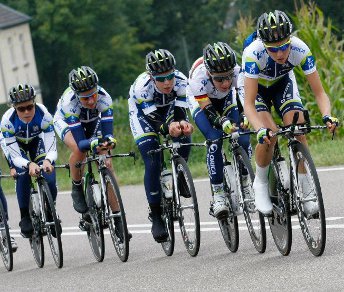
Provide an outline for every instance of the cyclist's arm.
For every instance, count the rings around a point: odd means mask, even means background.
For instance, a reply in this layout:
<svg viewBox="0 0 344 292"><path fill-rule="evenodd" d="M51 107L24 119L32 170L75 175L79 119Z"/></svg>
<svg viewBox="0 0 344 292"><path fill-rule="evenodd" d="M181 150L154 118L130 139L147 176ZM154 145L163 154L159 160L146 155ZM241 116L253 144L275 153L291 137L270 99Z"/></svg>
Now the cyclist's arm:
<svg viewBox="0 0 344 292"><path fill-rule="evenodd" d="M319 75L317 71L314 71L313 73L306 75L306 77L315 96L316 101L319 107L320 113L321 111L322 116L329 115L330 117L331 113L331 107L329 98L324 89L321 82Z"/></svg>
<svg viewBox="0 0 344 292"><path fill-rule="evenodd" d="M245 103L244 112L250 123L254 128L255 130L259 130L260 128L264 127L263 123L260 120L256 110L255 104L255 100L258 93L258 79L253 78L245 77L244 85L245 97Z"/></svg>
<svg viewBox="0 0 344 292"><path fill-rule="evenodd" d="M42 120L41 127L43 134L44 147L46 152L46 156L45 159L49 160L51 164L57 160L57 158L56 137L53 125L53 120L52 116L45 107L42 107L42 108L44 112L44 116Z"/></svg>
<svg viewBox="0 0 344 292"><path fill-rule="evenodd" d="M13 125L10 121L9 119L4 116L1 121L1 131L3 135L4 139L4 143L7 150L8 150L9 156L14 166L21 168L26 167L30 160L23 158L20 149L15 136L15 130Z"/></svg>
<svg viewBox="0 0 344 292"><path fill-rule="evenodd" d="M0 132L0 145L3 152L5 156L6 160L7 163L10 169L15 167L14 166L14 165L11 159L10 154L6 146L5 140L3 136L2 132Z"/></svg>
<svg viewBox="0 0 344 292"><path fill-rule="evenodd" d="M105 138L112 137L113 139L113 111L112 107L113 106L109 107L105 110L101 112L101 122L102 136Z"/></svg>

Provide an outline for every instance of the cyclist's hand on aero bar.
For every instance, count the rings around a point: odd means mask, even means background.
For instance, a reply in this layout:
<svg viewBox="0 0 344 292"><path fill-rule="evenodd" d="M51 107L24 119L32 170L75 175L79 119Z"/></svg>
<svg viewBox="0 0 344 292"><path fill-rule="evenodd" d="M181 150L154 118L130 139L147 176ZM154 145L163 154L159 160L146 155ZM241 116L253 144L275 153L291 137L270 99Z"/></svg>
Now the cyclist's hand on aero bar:
<svg viewBox="0 0 344 292"><path fill-rule="evenodd" d="M271 129L262 127L257 132L257 140L259 143L260 144L264 144L264 143L268 144L272 143L270 141L271 133Z"/></svg>
<svg viewBox="0 0 344 292"><path fill-rule="evenodd" d="M223 116L224 117L220 117L219 122L220 126L221 125L224 132L224 133L229 134L235 131L236 130L235 125L232 124L228 118Z"/></svg>
<svg viewBox="0 0 344 292"><path fill-rule="evenodd" d="M184 120L183 120L179 122L182 132L185 136L188 136L192 134L194 129L192 124Z"/></svg>
<svg viewBox="0 0 344 292"><path fill-rule="evenodd" d="M331 133L333 133L338 125L339 125L339 122L337 118L327 115L326 115L322 117L324 124L327 126Z"/></svg>
<svg viewBox="0 0 344 292"><path fill-rule="evenodd" d="M249 127L249 122L246 116L242 113L240 115L240 127L243 129L248 129Z"/></svg>
<svg viewBox="0 0 344 292"><path fill-rule="evenodd" d="M179 122L171 122L168 129L169 133L170 136L173 137L178 137L183 133L182 130L181 126Z"/></svg>
<svg viewBox="0 0 344 292"><path fill-rule="evenodd" d="M35 163L31 161L30 161L27 166L28 168L29 175L32 176L37 177L39 175L40 171L40 167Z"/></svg>
<svg viewBox="0 0 344 292"><path fill-rule="evenodd" d="M51 160L45 159L43 161L43 169L46 173L50 173L53 172L54 168L50 161Z"/></svg>

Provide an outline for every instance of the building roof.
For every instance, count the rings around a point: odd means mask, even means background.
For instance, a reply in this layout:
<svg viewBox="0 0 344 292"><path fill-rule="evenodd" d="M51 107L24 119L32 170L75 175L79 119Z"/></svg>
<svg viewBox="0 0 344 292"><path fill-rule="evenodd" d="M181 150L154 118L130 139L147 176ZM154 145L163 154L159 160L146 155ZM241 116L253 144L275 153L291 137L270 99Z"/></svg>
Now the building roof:
<svg viewBox="0 0 344 292"><path fill-rule="evenodd" d="M28 16L9 7L5 5L0 3L0 29L5 29L11 27L28 22L32 19Z"/></svg>

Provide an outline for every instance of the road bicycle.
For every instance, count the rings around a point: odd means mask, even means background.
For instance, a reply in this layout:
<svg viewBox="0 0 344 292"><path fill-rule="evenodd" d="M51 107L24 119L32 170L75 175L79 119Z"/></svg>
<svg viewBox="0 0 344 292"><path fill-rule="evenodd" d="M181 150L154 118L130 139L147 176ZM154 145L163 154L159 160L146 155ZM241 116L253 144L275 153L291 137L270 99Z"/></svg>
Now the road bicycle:
<svg viewBox="0 0 344 292"><path fill-rule="evenodd" d="M9 229L9 226L7 220L7 215L1 200L0 201L0 247L1 257L5 267L8 271L12 271L13 267L13 254ZM0 170L0 178L11 177L10 175L2 175Z"/></svg>
<svg viewBox="0 0 344 292"><path fill-rule="evenodd" d="M229 156L222 150L224 166L223 170L224 182L224 188L230 211L227 216L217 218L221 233L228 249L232 252L237 252L239 244L239 234L238 221L237 217L243 213L245 218L249 233L254 246L259 253L264 253L266 248L266 233L264 217L256 209L254 201L254 193L252 187L254 179L254 172L249 158L246 152L238 142L238 138L242 135L248 135L256 132L250 131L241 132L237 131L224 136L216 140L207 140L207 145L213 144L220 140L229 140L228 151ZM209 214L215 217L213 211L211 203Z"/></svg>
<svg viewBox="0 0 344 292"><path fill-rule="evenodd" d="M31 181L30 191L29 212L33 228L33 232L29 239L33 256L38 267L41 268L44 266L45 258L43 236L47 236L51 252L55 263L58 268L62 268L63 264L63 253L61 237L62 229L60 220L56 210L55 203L52 197L50 189L46 180L43 175L43 169L40 165L40 171L37 177L35 177L34 182ZM18 176L27 173L27 171L16 174ZM58 169L58 166L54 167Z"/></svg>
<svg viewBox="0 0 344 292"><path fill-rule="evenodd" d="M174 221L178 221L183 241L187 251L193 257L197 256L200 246L200 225L198 203L195 189L191 173L185 160L178 153L178 148L185 146L204 146L204 143L183 143L171 141L171 137L167 136L163 140L158 149L147 151L151 155L161 155L161 173L167 172L172 176L170 184L166 188L166 182L163 174L160 178L160 182L162 186L162 196L161 200L162 212L162 218L165 224L166 229L168 232L168 238L161 244L164 251L167 256L171 256L174 251L175 242ZM166 149L170 153L169 161L172 171L168 171L163 152Z"/></svg>
<svg viewBox="0 0 344 292"><path fill-rule="evenodd" d="M135 152L121 154L102 154L90 156L88 154L85 161L76 164L76 168L80 168L84 165L87 165L87 171L83 174L84 191L86 202L88 207L88 211L80 222L80 226L81 230L87 231L87 234L93 255L98 262L102 262L105 255L104 229L109 228L110 233L114 247L118 256L122 262L126 262L129 255L129 237L125 212L118 184L112 171L106 167L105 163L107 158L122 157L135 157ZM92 168L92 162L96 162L100 182L98 183Z"/></svg>
<svg viewBox="0 0 344 292"><path fill-rule="evenodd" d="M286 163L285 159L282 155L278 143L276 143L274 150L273 158L270 165L269 176L269 181L270 195L273 206L272 216L268 217L269 224L274 241L280 253L285 256L289 254L292 246L292 231L291 216L297 214L303 236L311 253L315 256L321 256L324 251L326 243L326 227L325 212L320 184L316 169L308 148L298 141L295 137L309 133L314 129L325 129L327 126L311 126L310 123L308 112L304 110L305 123L297 123L299 112L294 113L293 121L290 126L282 127L272 136L282 136L287 139L287 143L289 160L289 169ZM305 205L309 202L313 202L316 212L312 213L307 212Z"/></svg>

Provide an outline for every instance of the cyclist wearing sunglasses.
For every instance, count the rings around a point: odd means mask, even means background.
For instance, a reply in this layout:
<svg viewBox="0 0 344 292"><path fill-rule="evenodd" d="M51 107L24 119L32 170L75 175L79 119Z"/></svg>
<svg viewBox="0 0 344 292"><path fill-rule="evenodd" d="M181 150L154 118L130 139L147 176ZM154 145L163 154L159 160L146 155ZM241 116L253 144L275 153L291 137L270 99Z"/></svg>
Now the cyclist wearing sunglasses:
<svg viewBox="0 0 344 292"><path fill-rule="evenodd" d="M237 104L237 79L241 68L237 65L235 53L228 44L221 42L217 42L212 45L208 44L203 50L203 56L196 60L192 66L189 75L187 90L187 95L190 101L192 115L196 124L204 136L208 140L215 140L222 137L223 133L232 133L240 124L240 117ZM228 203L224 192L223 177L222 140L212 144L207 147L207 156L206 161L212 189L214 194L212 208L215 216L218 217L228 214L229 210ZM251 148L248 135L239 137L239 142L250 156L251 152Z"/></svg>
<svg viewBox="0 0 344 292"><path fill-rule="evenodd" d="M338 120L331 116L331 108L329 99L322 86L315 64L315 59L307 45L300 39L292 35L292 23L284 12L276 10L273 12L265 13L260 16L257 23L257 32L258 38L246 47L243 54L244 83L245 99L245 113L250 122L257 132L258 143L256 149L256 174L253 186L255 193L256 208L263 214L270 214L272 210L272 204L269 197L268 186L268 174L269 164L272 158L273 150L276 139L269 136L270 131L276 131L277 127L271 115L271 107L273 106L282 120L284 125L292 124L292 119L295 111L300 112L299 122L304 122L303 107L293 70L297 66L301 67L314 94L325 124L332 133L338 124ZM310 201L304 204L306 215L311 215L317 213L317 203ZM307 144L305 136L297 137L302 143ZM302 186L307 187L306 177Z"/></svg>
<svg viewBox="0 0 344 292"><path fill-rule="evenodd" d="M9 154L10 167L14 166L17 173L23 172L23 168L29 169L27 173L17 177L16 188L17 197L20 210L21 218L19 225L23 236L28 237L32 234L33 230L32 223L29 214L30 186L30 176L36 176L40 171L39 165L43 166L44 174L55 202L57 194L56 181L56 176L53 165L57 158L56 141L52 117L44 105L35 102L36 93L33 87L27 84L19 84L10 90L9 97L11 103L13 107L5 112L1 121L1 129L4 139L6 150Z"/></svg>
<svg viewBox="0 0 344 292"><path fill-rule="evenodd" d="M55 130L60 139L64 142L71 151L69 162L72 179L72 192L73 206L76 211L82 214L86 213L88 208L85 199L81 182L82 174L75 166L76 163L84 160L86 156L86 152L90 150L96 153L100 152L102 148L112 149L115 145L116 141L113 136L113 119L112 98L103 88L98 85L98 77L95 71L87 66L82 66L69 72L69 85L58 102L56 112L54 116L54 124ZM112 170L111 159L107 159L106 165Z"/></svg>
<svg viewBox="0 0 344 292"><path fill-rule="evenodd" d="M188 121L187 114L188 104L186 99L185 90L187 82L186 76L179 71L175 69L175 58L168 50L160 49L149 52L146 56L146 72L140 74L131 87L128 97L130 125L133 136L141 154L145 165L145 171L144 182L147 199L151 210L152 226L152 233L155 240L159 242L164 241L168 235L161 217L161 211L160 204L161 198L160 179L160 155L151 156L146 153L150 150L157 149L159 145L159 134L170 134L174 141L178 141L186 143L191 141L190 136L193 130L192 126ZM181 147L180 152L181 156L187 160L190 151L190 147Z"/></svg>

